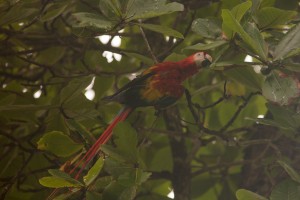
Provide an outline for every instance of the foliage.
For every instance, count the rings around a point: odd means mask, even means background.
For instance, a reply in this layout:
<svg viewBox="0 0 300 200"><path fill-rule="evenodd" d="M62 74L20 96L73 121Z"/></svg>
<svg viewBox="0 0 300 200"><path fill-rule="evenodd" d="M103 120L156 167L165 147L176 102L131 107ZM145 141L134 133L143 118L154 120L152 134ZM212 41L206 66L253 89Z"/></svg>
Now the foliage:
<svg viewBox="0 0 300 200"><path fill-rule="evenodd" d="M1 83L0 98L0 134L1 152L0 165L1 199L135 199L139 200L156 199L169 199L168 194L173 190L176 199L215 200L220 199L265 200L299 199L300 191L299 123L300 61L299 10L298 1L270 0L213 0L209 1L185 0L170 1L162 0L76 0L54 1L44 0L8 1L0 1L0 79ZM120 109L120 104L103 102L102 97L109 95L152 64L166 60L177 61L195 52L204 50L214 58L211 67L194 76L185 83L188 92L179 102L156 116L154 108L138 108L127 121L118 125L110 142L102 147L98 157L84 171L84 176L77 180L68 172L101 133ZM92 92L95 96L88 99L85 95ZM111 51L112 59L104 58ZM114 43L121 39L121 45ZM251 55L251 60L245 61Z"/></svg>

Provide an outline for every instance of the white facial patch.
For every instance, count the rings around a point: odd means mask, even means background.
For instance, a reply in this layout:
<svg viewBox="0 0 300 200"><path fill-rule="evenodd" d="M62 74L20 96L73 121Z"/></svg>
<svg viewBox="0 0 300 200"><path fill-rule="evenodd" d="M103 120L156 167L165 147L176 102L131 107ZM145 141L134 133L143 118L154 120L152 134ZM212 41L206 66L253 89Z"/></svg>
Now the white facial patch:
<svg viewBox="0 0 300 200"><path fill-rule="evenodd" d="M205 56L203 52L198 52L200 53L196 53L194 56L194 60L197 66L200 67L202 66L202 62L205 60Z"/></svg>

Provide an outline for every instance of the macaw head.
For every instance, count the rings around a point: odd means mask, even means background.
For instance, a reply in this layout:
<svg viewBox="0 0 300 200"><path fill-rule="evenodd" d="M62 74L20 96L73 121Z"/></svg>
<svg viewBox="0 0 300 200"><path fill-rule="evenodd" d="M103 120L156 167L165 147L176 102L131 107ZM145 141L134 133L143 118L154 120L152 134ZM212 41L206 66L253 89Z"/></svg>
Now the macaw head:
<svg viewBox="0 0 300 200"><path fill-rule="evenodd" d="M198 52L193 55L193 59L196 64L197 67L200 68L204 68L210 66L210 65L212 62L212 57L208 54L204 52Z"/></svg>

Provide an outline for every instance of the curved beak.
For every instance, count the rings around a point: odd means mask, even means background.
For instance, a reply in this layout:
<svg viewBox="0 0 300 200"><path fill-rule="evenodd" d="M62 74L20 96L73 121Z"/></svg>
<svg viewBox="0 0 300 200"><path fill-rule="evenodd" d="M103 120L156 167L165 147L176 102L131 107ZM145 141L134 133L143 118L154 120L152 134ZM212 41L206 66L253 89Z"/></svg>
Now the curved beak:
<svg viewBox="0 0 300 200"><path fill-rule="evenodd" d="M205 54L205 59L202 63L202 66L205 67L209 67L210 66L212 62L212 58L209 54Z"/></svg>

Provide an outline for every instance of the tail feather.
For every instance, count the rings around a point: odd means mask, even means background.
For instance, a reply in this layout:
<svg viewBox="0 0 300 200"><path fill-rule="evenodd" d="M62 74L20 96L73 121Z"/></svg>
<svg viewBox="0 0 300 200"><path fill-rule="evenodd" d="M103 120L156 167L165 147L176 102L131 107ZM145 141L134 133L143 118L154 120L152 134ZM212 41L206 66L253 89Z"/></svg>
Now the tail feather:
<svg viewBox="0 0 300 200"><path fill-rule="evenodd" d="M86 153L76 164L73 169L68 173L71 174L78 168L80 164L82 164L81 168L77 173L75 177L75 179L78 179L82 171L88 163L92 160L99 150L101 145L105 144L110 138L112 136L112 132L115 126L120 122L124 121L129 115L133 110L133 108L129 107L124 107L118 114L111 123L106 129L103 133L98 139L95 143Z"/></svg>

